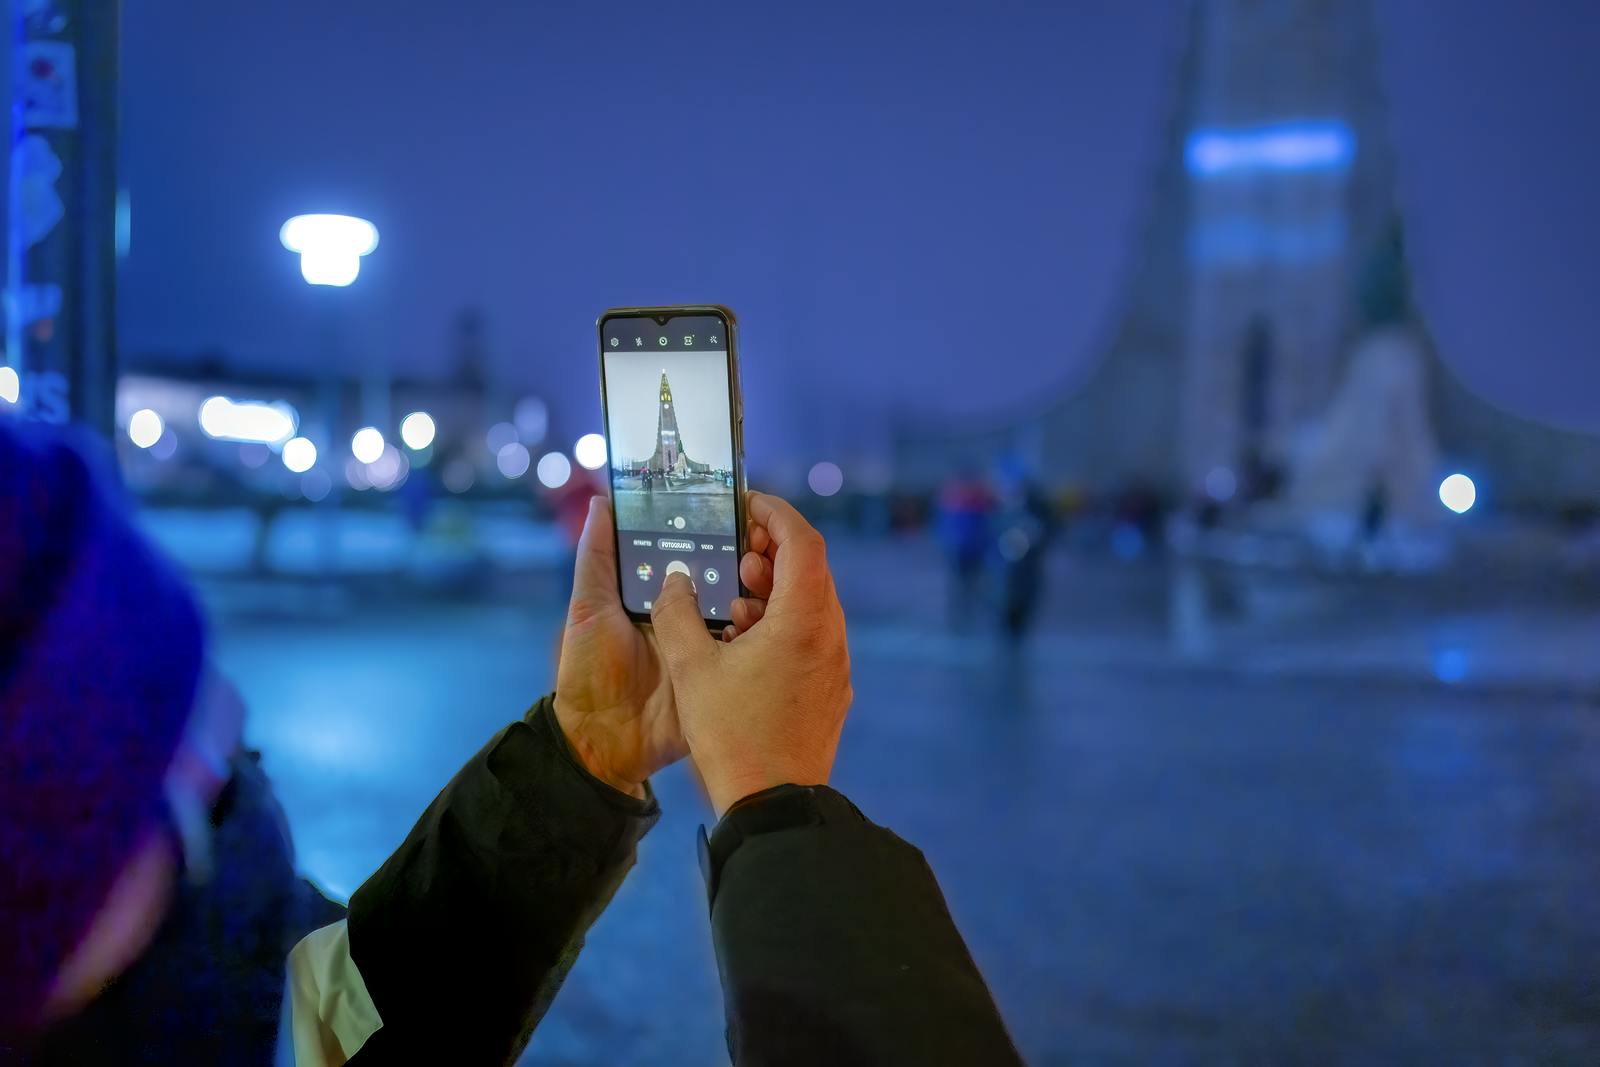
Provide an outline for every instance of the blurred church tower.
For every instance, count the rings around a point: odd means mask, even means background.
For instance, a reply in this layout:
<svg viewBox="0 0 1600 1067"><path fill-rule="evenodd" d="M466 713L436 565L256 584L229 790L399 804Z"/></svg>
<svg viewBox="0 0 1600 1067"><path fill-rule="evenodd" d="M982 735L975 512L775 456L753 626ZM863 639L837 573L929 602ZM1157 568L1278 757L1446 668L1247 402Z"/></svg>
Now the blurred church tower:
<svg viewBox="0 0 1600 1067"><path fill-rule="evenodd" d="M1393 216L1393 172L1376 69L1377 51L1371 8L1362 0L1197 0L1192 12L1176 107L1119 327L1101 365L1083 387L1043 420L1041 444L1046 455L1066 457L1075 479L1101 487L1138 482L1182 496L1198 492L1214 470L1231 482L1248 477L1247 468L1328 403L1351 335L1352 282Z"/></svg>
<svg viewBox="0 0 1600 1067"><path fill-rule="evenodd" d="M1350 336L1353 281L1394 215L1393 170L1378 87L1377 50L1371 10L1364 0L1206 0L1197 7L1181 163L1188 207L1181 248L1165 251L1187 259L1186 323L1181 340L1178 489L1199 489L1213 470L1239 471L1255 450L1281 445L1290 428L1319 416L1333 393Z"/></svg>
<svg viewBox="0 0 1600 1067"><path fill-rule="evenodd" d="M1194 0L1174 96L1176 102L1114 332L1097 369L1041 419L948 445L951 458L1014 447L1034 457L1046 482L1104 489L1144 486L1180 501L1217 487L1248 493L1264 459L1280 462L1330 409L1355 347L1371 324L1374 276L1404 303L1379 320L1408 322L1425 352L1423 438L1437 437L1443 457L1491 474L1504 490L1501 504L1547 508L1589 495L1600 473L1600 438L1545 427L1503 412L1466 389L1428 346L1426 324L1411 305L1395 195L1395 162L1379 71L1380 45L1372 0ZM916 468L905 441L897 456L903 470Z"/></svg>

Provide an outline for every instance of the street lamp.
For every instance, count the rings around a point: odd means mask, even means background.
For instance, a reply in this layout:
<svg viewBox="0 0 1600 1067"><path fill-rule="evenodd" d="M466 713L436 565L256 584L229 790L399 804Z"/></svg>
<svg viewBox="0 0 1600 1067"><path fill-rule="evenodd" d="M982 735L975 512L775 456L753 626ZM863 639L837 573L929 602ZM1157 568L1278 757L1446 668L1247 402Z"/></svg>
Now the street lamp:
<svg viewBox="0 0 1600 1067"><path fill-rule="evenodd" d="M288 219L280 228L279 239L284 248L299 254L302 278L312 286L347 287L359 275L361 258L373 252L378 244L378 230L369 220L347 215L321 213L300 215ZM334 307L327 307L320 400L319 437L325 442L332 442L339 420L341 392L336 372L338 365ZM323 570L331 574L338 570L339 547L337 523L338 495L332 489L331 479L322 478L306 492L312 502L323 502L319 536ZM304 464L303 483L315 473L308 469L316 462L315 444L308 440L283 454L286 467L295 472ZM359 455L368 451L362 435L369 430L377 439L379 455L384 447L380 431L366 426L352 441L352 451ZM369 410L368 419L384 422Z"/></svg>
<svg viewBox="0 0 1600 1067"><path fill-rule="evenodd" d="M280 242L289 250L301 254L301 273L309 284L343 287L352 283L358 276L361 258L372 252L378 245L378 232L370 221L356 217L336 214L309 214L292 217L280 229Z"/></svg>

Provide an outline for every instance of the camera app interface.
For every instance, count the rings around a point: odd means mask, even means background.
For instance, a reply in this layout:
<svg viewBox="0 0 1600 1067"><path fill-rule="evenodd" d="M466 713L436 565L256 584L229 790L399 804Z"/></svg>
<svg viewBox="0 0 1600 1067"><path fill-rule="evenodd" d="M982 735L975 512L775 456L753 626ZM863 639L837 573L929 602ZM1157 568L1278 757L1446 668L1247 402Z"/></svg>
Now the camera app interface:
<svg viewBox="0 0 1600 1067"><path fill-rule="evenodd" d="M704 618L725 621L738 591L733 430L725 328L720 317L671 318L664 326L649 318L607 319L602 334L608 445L624 604L633 611L648 612L667 574L678 570L694 582Z"/></svg>

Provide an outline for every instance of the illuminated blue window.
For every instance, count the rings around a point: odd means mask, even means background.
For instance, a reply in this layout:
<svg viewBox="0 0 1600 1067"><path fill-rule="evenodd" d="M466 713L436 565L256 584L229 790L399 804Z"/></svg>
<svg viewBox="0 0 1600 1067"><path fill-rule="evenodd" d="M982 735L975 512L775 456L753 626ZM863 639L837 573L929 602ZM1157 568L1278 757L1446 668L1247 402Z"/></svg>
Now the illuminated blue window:
<svg viewBox="0 0 1600 1067"><path fill-rule="evenodd" d="M1203 177L1262 172L1341 171L1348 168L1355 154L1355 138L1346 125L1336 120L1287 122L1231 129L1199 129L1190 134L1186 148L1186 163L1190 174Z"/></svg>

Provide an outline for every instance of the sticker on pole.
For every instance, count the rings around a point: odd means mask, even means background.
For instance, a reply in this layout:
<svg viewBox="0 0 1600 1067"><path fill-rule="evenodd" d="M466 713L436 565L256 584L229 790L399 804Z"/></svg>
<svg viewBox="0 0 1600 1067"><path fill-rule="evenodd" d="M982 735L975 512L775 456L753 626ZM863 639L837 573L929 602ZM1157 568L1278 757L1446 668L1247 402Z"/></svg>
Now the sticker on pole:
<svg viewBox="0 0 1600 1067"><path fill-rule="evenodd" d="M12 157L13 181L18 194L13 216L23 248L29 248L41 241L51 232L64 216L64 204L54 185L63 170L61 161L42 134L28 134L15 144Z"/></svg>
<svg viewBox="0 0 1600 1067"><path fill-rule="evenodd" d="M74 45L61 41L40 40L27 42L22 45L18 91L24 128L75 129L78 124Z"/></svg>

